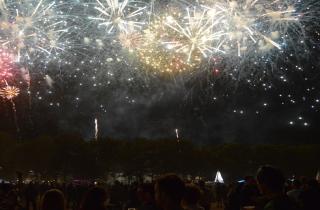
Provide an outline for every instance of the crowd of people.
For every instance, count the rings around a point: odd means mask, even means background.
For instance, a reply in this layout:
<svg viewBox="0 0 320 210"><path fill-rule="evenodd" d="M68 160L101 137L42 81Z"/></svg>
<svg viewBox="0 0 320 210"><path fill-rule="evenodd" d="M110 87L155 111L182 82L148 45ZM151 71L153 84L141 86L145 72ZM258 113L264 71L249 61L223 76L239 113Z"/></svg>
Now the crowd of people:
<svg viewBox="0 0 320 210"><path fill-rule="evenodd" d="M320 210L320 188L319 183L315 180L305 178L286 180L280 170L270 166L263 166L259 168L255 177L249 176L242 180L226 185L223 183L216 183L212 185L207 185L202 181L186 181L174 174L168 174L160 176L152 183L136 183L129 185L124 185L118 182L111 186L107 186L97 183L78 183L60 184L53 182L44 182L40 184L32 182L27 184L17 183L1 183L0 190L0 210L214 210L218 209L233 210L251 209L260 210Z"/></svg>

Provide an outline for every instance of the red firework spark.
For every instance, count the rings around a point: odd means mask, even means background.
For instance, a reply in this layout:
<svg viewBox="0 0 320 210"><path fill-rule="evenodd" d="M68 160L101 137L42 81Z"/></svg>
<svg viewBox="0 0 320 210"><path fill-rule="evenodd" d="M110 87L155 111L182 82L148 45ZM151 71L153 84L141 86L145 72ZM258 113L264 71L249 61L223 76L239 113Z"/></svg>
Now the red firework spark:
<svg viewBox="0 0 320 210"><path fill-rule="evenodd" d="M5 80L13 76L13 72L12 72L15 65L14 56L5 50L0 48L0 80Z"/></svg>

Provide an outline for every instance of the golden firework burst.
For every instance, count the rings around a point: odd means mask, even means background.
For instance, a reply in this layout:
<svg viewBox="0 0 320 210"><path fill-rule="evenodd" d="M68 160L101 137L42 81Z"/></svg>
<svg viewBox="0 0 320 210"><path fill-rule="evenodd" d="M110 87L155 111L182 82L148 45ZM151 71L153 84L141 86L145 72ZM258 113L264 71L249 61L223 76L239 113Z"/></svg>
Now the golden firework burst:
<svg viewBox="0 0 320 210"><path fill-rule="evenodd" d="M4 98L5 99L11 100L12 99L18 96L20 92L20 89L16 87L12 86L7 86L5 87L0 89L0 96Z"/></svg>

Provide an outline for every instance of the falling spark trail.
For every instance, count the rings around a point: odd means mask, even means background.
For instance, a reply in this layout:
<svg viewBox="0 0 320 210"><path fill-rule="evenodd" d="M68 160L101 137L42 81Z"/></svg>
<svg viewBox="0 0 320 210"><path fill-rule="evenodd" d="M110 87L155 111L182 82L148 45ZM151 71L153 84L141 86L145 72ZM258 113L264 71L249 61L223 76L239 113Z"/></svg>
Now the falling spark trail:
<svg viewBox="0 0 320 210"><path fill-rule="evenodd" d="M32 95L31 90L31 79L30 72L28 68L29 67L25 67L21 68L21 73L22 71L23 78L27 84L27 92L29 100L29 110L31 110L32 102L31 93Z"/></svg>
<svg viewBox="0 0 320 210"><path fill-rule="evenodd" d="M99 131L98 124L98 120L99 119L95 118L95 139L97 142L98 138Z"/></svg>
<svg viewBox="0 0 320 210"><path fill-rule="evenodd" d="M281 50L281 46L280 45L269 38L263 35L261 36L268 42L280 50Z"/></svg>
<svg viewBox="0 0 320 210"><path fill-rule="evenodd" d="M179 135L179 130L177 129L175 129L176 138L178 143L180 142Z"/></svg>
<svg viewBox="0 0 320 210"><path fill-rule="evenodd" d="M10 99L10 101L12 105L13 114L14 120L15 125L17 134L19 135L20 133L20 128L18 123L17 114L16 106L13 100L14 99Z"/></svg>
<svg viewBox="0 0 320 210"><path fill-rule="evenodd" d="M25 81L26 81L27 85L27 90L29 106L29 120L31 125L33 125L32 114L31 115L32 111L32 100L31 83L31 77L30 72L28 68L29 67L25 67L21 69L22 71L23 76Z"/></svg>
<svg viewBox="0 0 320 210"><path fill-rule="evenodd" d="M7 9L6 8L6 5L5 0L0 0L0 11L3 10Z"/></svg>

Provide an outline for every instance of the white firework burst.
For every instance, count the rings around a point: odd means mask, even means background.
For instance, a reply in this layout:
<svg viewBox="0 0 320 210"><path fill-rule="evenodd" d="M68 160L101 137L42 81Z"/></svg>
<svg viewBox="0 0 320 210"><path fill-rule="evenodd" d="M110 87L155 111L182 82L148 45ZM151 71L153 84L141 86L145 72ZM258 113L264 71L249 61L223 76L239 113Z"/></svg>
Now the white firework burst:
<svg viewBox="0 0 320 210"><path fill-rule="evenodd" d="M221 48L223 41L223 37L226 33L222 30L220 30L221 17L218 17L214 22L208 18L208 10L204 9L198 10L194 7L191 11L188 7L186 10L187 15L184 17L179 17L179 20L178 20L171 16L167 16L164 24L172 31L174 36L170 36L171 32L169 31L168 41L161 42L169 49L175 50L176 53L185 53L187 56L187 61L190 62L194 59L198 60L201 58L196 54L200 54L204 57L207 57L212 54L216 52L223 52Z"/></svg>
<svg viewBox="0 0 320 210"><path fill-rule="evenodd" d="M288 31L289 30L295 27L302 28L300 24L300 13L295 9L295 5L287 1L282 1L276 0L272 1L258 0L241 0L239 1L222 1L214 3L211 9L213 11L219 10L224 13L223 24L228 34L227 42L224 44L223 49L230 54L235 54L240 57L244 55L262 53L268 52L272 49L282 50L285 40L285 36Z"/></svg>
<svg viewBox="0 0 320 210"><path fill-rule="evenodd" d="M66 49L68 44L65 39L65 34L69 32L67 26L67 22L61 13L56 12L56 8L59 6L53 1L49 1L41 0L36 2L29 0L21 3L16 2L6 5L6 12L0 21L0 45L13 51L17 55L18 61L26 61L28 62L40 56L40 54L45 54L45 56L50 56Z"/></svg>
<svg viewBox="0 0 320 210"><path fill-rule="evenodd" d="M94 9L99 12L98 17L90 17L91 20L95 20L100 22L99 25L105 27L108 34L111 34L119 32L124 33L128 33L137 30L141 29L146 24L145 19L145 14L147 11L147 6L142 2L128 0L124 0L120 2L119 0L96 0L96 5L95 3Z"/></svg>

